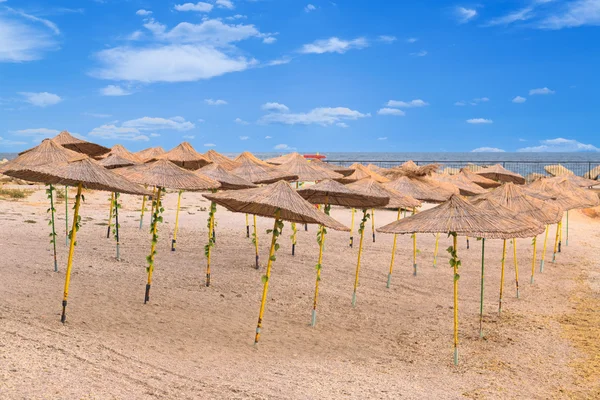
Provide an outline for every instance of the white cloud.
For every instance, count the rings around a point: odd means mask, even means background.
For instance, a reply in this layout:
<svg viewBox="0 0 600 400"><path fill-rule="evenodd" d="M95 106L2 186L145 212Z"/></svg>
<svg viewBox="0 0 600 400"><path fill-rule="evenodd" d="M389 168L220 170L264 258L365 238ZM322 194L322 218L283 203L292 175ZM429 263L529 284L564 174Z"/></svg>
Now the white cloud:
<svg viewBox="0 0 600 400"><path fill-rule="evenodd" d="M135 128L141 131L146 130L169 130L186 131L194 128L196 126L191 122L187 121L182 117L178 116L165 119L167 118L153 117L144 117L123 122L121 126L129 128Z"/></svg>
<svg viewBox="0 0 600 400"><path fill-rule="evenodd" d="M161 135L157 133L152 133L151 132L150 137L160 137Z"/></svg>
<svg viewBox="0 0 600 400"><path fill-rule="evenodd" d="M475 9L471 9L463 7L458 7L455 9L455 13L458 19L459 23L465 23L471 20L476 17L478 13Z"/></svg>
<svg viewBox="0 0 600 400"><path fill-rule="evenodd" d="M519 152L579 152L583 151L600 152L600 148L597 147L591 144L585 144L573 139L558 138L554 139L541 140L539 146L527 147L516 150Z"/></svg>
<svg viewBox="0 0 600 400"><path fill-rule="evenodd" d="M272 36L268 36L263 39L263 43L267 44L271 44L275 43L277 39L276 38Z"/></svg>
<svg viewBox="0 0 600 400"><path fill-rule="evenodd" d="M423 57L427 55L428 53L427 51L423 50L422 50L418 52L409 53L409 55L417 57Z"/></svg>
<svg viewBox="0 0 600 400"><path fill-rule="evenodd" d="M315 5L309 4L305 6L304 11L308 13L312 11L315 11L316 9Z"/></svg>
<svg viewBox="0 0 600 400"><path fill-rule="evenodd" d="M491 147L482 147L474 149L470 152L491 152L496 153L501 152L505 152L505 150L497 148Z"/></svg>
<svg viewBox="0 0 600 400"><path fill-rule="evenodd" d="M249 136L240 136L239 139L243 141L248 140L249 138Z"/></svg>
<svg viewBox="0 0 600 400"><path fill-rule="evenodd" d="M200 2L196 3L190 3L178 4L174 6L175 10L185 12L185 11L204 12L209 12L213 9L213 5L205 2Z"/></svg>
<svg viewBox="0 0 600 400"><path fill-rule="evenodd" d="M280 103L274 102L267 102L261 106L261 109L269 111L285 112L289 112L289 108L285 105Z"/></svg>
<svg viewBox="0 0 600 400"><path fill-rule="evenodd" d="M343 128L349 128L349 125L343 122L339 122L335 124L337 126Z"/></svg>
<svg viewBox="0 0 600 400"><path fill-rule="evenodd" d="M275 59L267 62L265 65L270 66L274 66L287 64L291 62L293 60L289 57L283 57L279 59Z"/></svg>
<svg viewBox="0 0 600 400"><path fill-rule="evenodd" d="M106 124L96 128L89 132L89 136L96 137L100 139L120 140L137 141L147 141L149 140L148 136L140 133L138 129L134 128L122 127L118 127L113 124Z"/></svg>
<svg viewBox="0 0 600 400"><path fill-rule="evenodd" d="M466 102L464 101L458 101L453 104L456 106L465 106L466 104Z"/></svg>
<svg viewBox="0 0 600 400"><path fill-rule="evenodd" d="M363 114L358 111L343 107L323 107L319 108L316 108L306 113L270 113L260 118L259 123L267 124L278 123L288 125L294 125L298 124L303 125L316 124L324 126L329 126L334 124L343 120L355 120L361 118L369 117L371 114Z"/></svg>
<svg viewBox="0 0 600 400"><path fill-rule="evenodd" d="M275 150L291 151L295 151L297 149L286 144L279 144L275 146L274 147Z"/></svg>
<svg viewBox="0 0 600 400"><path fill-rule="evenodd" d="M219 99L216 100L212 99L205 99L204 102L209 105L214 106L226 105L228 104L227 101Z"/></svg>
<svg viewBox="0 0 600 400"><path fill-rule="evenodd" d="M195 135L184 135L182 136L185 140L186 139L192 140L195 139Z"/></svg>
<svg viewBox="0 0 600 400"><path fill-rule="evenodd" d="M41 59L46 52L60 49L59 43L56 38L61 33L56 25L50 21L35 17L13 9L8 7L4 7L7 13L0 13L0 63L5 62L17 63ZM9 18L8 13L13 14Z"/></svg>
<svg viewBox="0 0 600 400"><path fill-rule="evenodd" d="M136 15L141 16L148 16L152 14L152 11L147 10L143 9L140 9L136 11Z"/></svg>
<svg viewBox="0 0 600 400"><path fill-rule="evenodd" d="M9 146L24 145L28 143L26 142L20 141L16 141L5 139L2 137L0 137L0 145L5 146Z"/></svg>
<svg viewBox="0 0 600 400"><path fill-rule="evenodd" d="M342 54L352 49L361 49L369 46L368 41L364 38L360 37L352 40L343 40L336 37L332 37L328 39L317 40L310 44L303 45L299 52L305 54L337 53Z"/></svg>
<svg viewBox="0 0 600 400"><path fill-rule="evenodd" d="M533 13L534 7L530 6L513 12L501 17L495 18L487 22L484 26L508 25L515 22L528 20L534 17L535 14Z"/></svg>
<svg viewBox="0 0 600 400"><path fill-rule="evenodd" d="M490 119L478 118L472 118L474 119L470 119L466 120L467 123L472 124L491 124L494 122Z"/></svg>
<svg viewBox="0 0 600 400"><path fill-rule="evenodd" d="M238 117L233 121L237 124L242 125L249 125L250 123L246 121L245 121Z"/></svg>
<svg viewBox="0 0 600 400"><path fill-rule="evenodd" d="M56 104L62 101L61 97L55 94L46 92L40 92L36 93L32 92L19 92L19 94L25 97L25 101L35 106L41 107L45 107Z"/></svg>
<svg viewBox="0 0 600 400"><path fill-rule="evenodd" d="M513 104L514 103L522 103L526 102L527 99L521 96L517 96L512 99Z"/></svg>
<svg viewBox="0 0 600 400"><path fill-rule="evenodd" d="M201 123L204 123L206 121L203 119L198 119L197 121Z"/></svg>
<svg viewBox="0 0 600 400"><path fill-rule="evenodd" d="M212 143L206 143L202 146L207 147L216 147L216 144Z"/></svg>
<svg viewBox="0 0 600 400"><path fill-rule="evenodd" d="M486 97L483 97L479 98L475 98L469 101L468 102L463 100L455 102L454 105L457 106L465 106L468 104L472 106L475 106L479 104L480 103L488 102L491 100L490 99Z"/></svg>
<svg viewBox="0 0 600 400"><path fill-rule="evenodd" d="M231 21L231 20L246 19L247 17L247 16L239 14L238 14L224 18Z"/></svg>
<svg viewBox="0 0 600 400"><path fill-rule="evenodd" d="M136 41L141 39L144 37L144 33L138 29L127 36L125 39L131 41Z"/></svg>
<svg viewBox="0 0 600 400"><path fill-rule="evenodd" d="M490 99L486 97L481 97L483 98L474 98L473 101L475 103L489 102Z"/></svg>
<svg viewBox="0 0 600 400"><path fill-rule="evenodd" d="M547 17L539 23L539 27L543 29L551 29L556 30L564 28L576 27L589 25L590 26L596 26L600 25L600 2L597 0L575 0L565 4L564 7L560 7L560 11Z"/></svg>
<svg viewBox="0 0 600 400"><path fill-rule="evenodd" d="M378 137L377 140L382 141L384 141L388 139L387 137Z"/></svg>
<svg viewBox="0 0 600 400"><path fill-rule="evenodd" d="M57 135L61 132L59 130L44 128L30 128L28 129L24 129L15 131L11 131L11 134L22 136L31 136L35 137L39 136L44 137L52 137Z"/></svg>
<svg viewBox="0 0 600 400"><path fill-rule="evenodd" d="M408 43L412 43L410 44L417 42L418 40L418 38L411 37L411 38L406 39L407 44Z"/></svg>
<svg viewBox="0 0 600 400"><path fill-rule="evenodd" d="M49 20L32 15L16 9L11 8L7 6L4 8L9 12L29 21L35 22L43 25L53 32L56 35L60 35L60 30L56 24Z"/></svg>
<svg viewBox="0 0 600 400"><path fill-rule="evenodd" d="M392 108L382 108L377 111L377 114L382 115L405 116L405 112L403 110Z"/></svg>
<svg viewBox="0 0 600 400"><path fill-rule="evenodd" d="M234 9L235 7L232 1L230 0L216 0L216 5L221 8Z"/></svg>
<svg viewBox="0 0 600 400"><path fill-rule="evenodd" d="M393 100L389 100L386 104L388 107L401 108L405 108L422 107L427 106L430 104L420 99L416 99L408 102L402 101Z"/></svg>
<svg viewBox="0 0 600 400"><path fill-rule="evenodd" d="M396 41L398 39L394 36L388 35L380 35L378 38L379 41L387 43L392 43Z"/></svg>
<svg viewBox="0 0 600 400"><path fill-rule="evenodd" d="M125 96L130 95L133 93L117 85L109 85L105 87L100 89L100 93L104 96Z"/></svg>
<svg viewBox="0 0 600 400"><path fill-rule="evenodd" d="M272 139L272 137L270 136L265 136L265 139Z"/></svg>
<svg viewBox="0 0 600 400"><path fill-rule="evenodd" d="M525 142L528 140L521 138L519 138L518 141L521 142Z"/></svg>
<svg viewBox="0 0 600 400"><path fill-rule="evenodd" d="M109 114L95 113L88 112L84 112L83 115L92 117L97 118L109 118L113 115Z"/></svg>
<svg viewBox="0 0 600 400"><path fill-rule="evenodd" d="M544 95L553 94L556 92L546 87L544 87L542 88L531 89L529 92L529 95Z"/></svg>

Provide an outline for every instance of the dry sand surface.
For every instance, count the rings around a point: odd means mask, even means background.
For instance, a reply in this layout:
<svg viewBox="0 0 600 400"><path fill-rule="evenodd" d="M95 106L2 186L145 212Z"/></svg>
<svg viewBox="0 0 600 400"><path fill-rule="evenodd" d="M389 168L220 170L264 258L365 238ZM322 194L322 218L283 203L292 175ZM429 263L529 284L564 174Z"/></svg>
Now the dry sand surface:
<svg viewBox="0 0 600 400"><path fill-rule="evenodd" d="M379 233L374 244L368 224L356 308L350 304L358 248L348 248L348 233L329 231L323 265L317 327L309 327L317 261L316 225L299 231L295 257L291 257L290 225L286 222L271 280L261 340L256 348L253 343L265 268L255 271L253 244L245 236L244 216L217 209L217 243L213 253L212 287L204 287L207 203L200 194L184 193L176 253L170 251L177 195L171 192L166 198L165 222L159 226L159 244L150 304L143 305L146 257L149 252L148 212L143 230L138 229L140 198L122 195L121 223L122 261L115 260L115 240L105 238L109 194L89 191L81 211L83 225L78 233L66 325L59 322L66 261L64 202L57 205L57 220L59 273L54 273L44 190L38 190L26 199L0 202L0 399L286 399L353 398L416 399L599 398L600 273L598 267L600 228L599 221L578 211L570 212L569 246L564 246L553 265L550 244L544 274L536 268L535 284L530 284L532 240L518 240L521 297L516 299L512 247L508 247L504 310L498 317L501 241L486 241L486 257L484 339L478 338L481 242L472 239L469 251L464 238L459 240L462 263L460 285L460 366L452 364L452 271L448 263L449 238L442 238L437 269L433 267L434 235L418 235L418 276L412 276L411 238L399 236L395 271L390 289L385 289L393 236ZM271 228L272 219L258 218L261 259L266 262L269 241L264 230ZM393 211L376 211L377 227L396 219ZM350 211L334 207L332 217L350 225ZM540 259L542 237L537 246Z"/></svg>

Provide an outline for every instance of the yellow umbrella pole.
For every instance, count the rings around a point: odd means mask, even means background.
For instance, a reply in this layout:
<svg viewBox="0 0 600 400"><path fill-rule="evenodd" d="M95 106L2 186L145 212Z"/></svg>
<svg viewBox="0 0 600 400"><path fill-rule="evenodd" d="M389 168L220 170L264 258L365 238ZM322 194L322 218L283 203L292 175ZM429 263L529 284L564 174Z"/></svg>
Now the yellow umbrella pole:
<svg viewBox="0 0 600 400"><path fill-rule="evenodd" d="M111 193L110 204L109 216L107 230L107 236L105 237L109 238L110 237L110 233L112 220L113 215L114 197L114 193Z"/></svg>
<svg viewBox="0 0 600 400"><path fill-rule="evenodd" d="M390 288L391 283L391 279L394 265L395 258L395 254L397 242L397 234L394 234L393 240L392 253L389 272L388 275L387 283L386 288ZM399 207L398 212L397 219L398 221L401 217L401 210Z"/></svg>
<svg viewBox="0 0 600 400"><path fill-rule="evenodd" d="M139 229L142 229L144 216L146 204L147 197L144 195L143 197L141 209L141 214L140 218ZM147 190L147 185L145 185L144 186Z"/></svg>
<svg viewBox="0 0 600 400"><path fill-rule="evenodd" d="M534 282L534 277L535 267L537 252L537 237L538 236L534 237L532 241L533 246L532 265L531 277L530 284L533 284Z"/></svg>
<svg viewBox="0 0 600 400"><path fill-rule="evenodd" d="M162 217L159 217L159 213L162 212L161 198L162 188L158 186L157 190L157 194L155 199L153 199L153 205L152 210L153 214L152 223L152 227L151 231L152 233L151 252L147 259L149 265L147 269L148 276L145 294L144 305L149 301L149 296L152 280L152 276L154 268L154 263L156 251L156 245L158 240L157 229L157 225L160 219L162 223Z"/></svg>
<svg viewBox="0 0 600 400"><path fill-rule="evenodd" d="M484 265L485 257L484 259L485 243L485 238L482 238L482 255L481 274L481 278L480 301L480 338L483 338L483 312L484 292Z"/></svg>
<svg viewBox="0 0 600 400"><path fill-rule="evenodd" d="M280 212L278 209L275 214L275 219L272 234L272 238L266 272L262 279L264 284L259 315L255 337L255 345L259 342L260 335L264 313L268 290L271 271L272 265L275 260L275 253L278 248L278 246L276 242L278 237L281 233L283 227L283 223L280 219Z"/></svg>
<svg viewBox="0 0 600 400"><path fill-rule="evenodd" d="M372 225L372 235L373 241L375 244L376 239L375 232L375 220L374 209L372 209L371 217Z"/></svg>
<svg viewBox="0 0 600 400"><path fill-rule="evenodd" d="M553 254L552 263L555 263L558 246L559 235L561 223L559 221L557 224L555 241Z"/></svg>
<svg viewBox="0 0 600 400"><path fill-rule="evenodd" d="M353 238L354 226L355 208L352 208L351 211L351 222L350 239L350 243L349 245L351 249L353 246Z"/></svg>
<svg viewBox="0 0 600 400"><path fill-rule="evenodd" d="M181 198L183 190L178 191L178 197L176 213L176 217L174 230L172 242L172 246L171 250L174 251L176 250L176 241L178 229L179 215Z"/></svg>
<svg viewBox="0 0 600 400"><path fill-rule="evenodd" d="M360 269L362 252L364 235L364 231L366 222L369 217L366 209L363 209L363 217L360 224L358 231L360 233L360 237L358 255L357 265L355 277L354 288L352 299L352 306L355 307L356 303L356 294L359 281L359 273Z"/></svg>
<svg viewBox="0 0 600 400"><path fill-rule="evenodd" d="M417 277L417 261L416 256L417 258L417 234L413 233L412 237L413 241L413 275ZM413 207L413 215L417 214L416 213L416 209L417 208Z"/></svg>
<svg viewBox="0 0 600 400"><path fill-rule="evenodd" d="M458 281L460 277L458 273L458 268L460 264L457 254L457 237L455 233L453 236L453 263L454 276L453 281L454 303L454 355L454 364L458 366Z"/></svg>
<svg viewBox="0 0 600 400"><path fill-rule="evenodd" d="M561 218L560 225L560 229L558 245L558 253L562 252L561 251L562 245L562 237L563 233L562 224L562 220Z"/></svg>
<svg viewBox="0 0 600 400"><path fill-rule="evenodd" d="M319 245L319 251L318 262L315 267L317 271L315 287L315 293L313 303L313 307L311 319L311 326L315 327L316 323L316 313L318 300L319 288L319 284L321 279L322 261L323 256L324 246L326 231L325 227L321 225L319 231L318 237L317 237ZM327 194L325 198L324 209L326 214L329 215L329 210L327 205L328 201L328 197Z"/></svg>
<svg viewBox="0 0 600 400"><path fill-rule="evenodd" d="M66 318L66 311L69 287L73 261L74 252L76 241L76 235L80 225L79 223L80 219L79 214L79 210L81 202L82 192L82 186L81 182L78 186L75 204L72 229L70 235L70 243L67 266L65 277L65 282L63 295L62 308L61 322L65 324Z"/></svg>
<svg viewBox="0 0 600 400"><path fill-rule="evenodd" d="M256 215L253 215L254 229L253 237L253 241L255 246L255 251L256 269L259 269L259 248L257 230Z"/></svg>
<svg viewBox="0 0 600 400"><path fill-rule="evenodd" d="M437 232L436 237L434 252L434 258L433 267L436 268L437 266L437 259L439 244L439 238L440 234L438 233Z"/></svg>
<svg viewBox="0 0 600 400"><path fill-rule="evenodd" d="M250 237L249 222L248 218L248 214L245 215L246 221L246 232L247 236L245 237L249 238Z"/></svg>
<svg viewBox="0 0 600 400"><path fill-rule="evenodd" d="M210 269L211 255L211 250L215 242L213 233L214 231L214 216L216 212L216 202L211 202L209 214L208 231L208 243L205 247L205 254L207 258L206 281L206 287L210 287L210 281L211 273Z"/></svg>
<svg viewBox="0 0 600 400"><path fill-rule="evenodd" d="M513 238L513 254L515 270L515 274L516 292L516 297L519 298L519 287L518 270L517 249L517 247L516 238Z"/></svg>
<svg viewBox="0 0 600 400"><path fill-rule="evenodd" d="M119 193L115 192L114 195L115 202L114 206L115 224L114 234L116 241L116 258L119 262L120 260L120 244L119 227L118 210L120 206L118 202L119 197Z"/></svg>
<svg viewBox="0 0 600 400"><path fill-rule="evenodd" d="M549 232L549 225L546 226L545 237L543 246L543 250L540 265L540 273L543 273L544 269L544 264L546 251L548 238Z"/></svg>
<svg viewBox="0 0 600 400"><path fill-rule="evenodd" d="M502 310L503 288L504 282L504 278L506 251L506 238L503 242L503 250L501 262L501 274L500 287L499 308L498 312L500 316Z"/></svg>
<svg viewBox="0 0 600 400"><path fill-rule="evenodd" d="M292 246L292 251L291 253L293 257L295 254L295 250L297 234L297 228L295 223L291 223L291 227L292 231L293 232L291 236Z"/></svg>

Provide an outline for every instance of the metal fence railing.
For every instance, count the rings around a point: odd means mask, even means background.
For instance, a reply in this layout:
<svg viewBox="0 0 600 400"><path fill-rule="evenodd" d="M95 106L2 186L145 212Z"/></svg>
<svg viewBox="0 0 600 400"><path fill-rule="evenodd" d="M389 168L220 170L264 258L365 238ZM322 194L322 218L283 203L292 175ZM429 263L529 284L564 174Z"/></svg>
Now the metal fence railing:
<svg viewBox="0 0 600 400"><path fill-rule="evenodd" d="M559 164L579 176L591 177L591 179L597 179L600 172L600 162L581 162L583 161L571 162L531 161L465 161L418 161L412 160L418 165L422 165L434 163L441 165L440 172L448 169L448 172L458 172L461 168L469 166L471 170L476 171L490 165L499 164L509 170L520 174L525 177L531 173L535 173L545 175L550 175L545 169L546 166ZM357 162L365 165L372 164L384 168L390 168L403 164L406 160L391 161L391 160L356 161L344 160L327 160L327 162L342 166L349 166Z"/></svg>

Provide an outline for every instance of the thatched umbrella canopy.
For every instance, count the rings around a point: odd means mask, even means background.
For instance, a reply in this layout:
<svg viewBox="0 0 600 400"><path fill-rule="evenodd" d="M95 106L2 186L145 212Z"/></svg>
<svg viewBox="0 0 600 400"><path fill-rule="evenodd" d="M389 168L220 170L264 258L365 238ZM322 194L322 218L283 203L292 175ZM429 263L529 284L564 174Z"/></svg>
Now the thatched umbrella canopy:
<svg viewBox="0 0 600 400"><path fill-rule="evenodd" d="M368 169L379 174L383 174L381 173L384 172L388 169L380 167L372 163L371 163L366 166L367 168Z"/></svg>
<svg viewBox="0 0 600 400"><path fill-rule="evenodd" d="M221 185L220 189L225 190L237 190L257 187L258 186L238 176L233 174L217 163L212 163L194 172L219 182Z"/></svg>
<svg viewBox="0 0 600 400"><path fill-rule="evenodd" d="M239 166L239 164L233 160L222 154L212 149L203 154L205 157L214 163L219 165L225 169L225 170L230 171L235 168Z"/></svg>
<svg viewBox="0 0 600 400"><path fill-rule="evenodd" d="M504 182L510 182L518 184L524 184L526 179L519 174L505 169L501 164L497 164L492 166L485 168L475 172L477 174L484 177L494 180Z"/></svg>
<svg viewBox="0 0 600 400"><path fill-rule="evenodd" d="M438 206L407 218L396 221L378 229L379 232L399 234L434 233L447 233L453 235L453 243L451 264L454 270L454 362L458 365L458 287L459 277L458 270L460 263L457 252L457 235L466 236L472 236L490 239L502 239L518 237L529 237L532 233L530 226L525 229L522 224L510 217L504 217L498 214L491 214L472 205L455 194L446 202Z"/></svg>
<svg viewBox="0 0 600 400"><path fill-rule="evenodd" d="M111 148L110 152L102 156L102 159L98 162L106 168L110 169L115 168L119 168L143 163L143 160L137 155L131 152L130 152L121 145L117 144Z"/></svg>
<svg viewBox="0 0 600 400"><path fill-rule="evenodd" d="M389 182L389 179L375 172L370 170L362 164L356 163L350 166L350 168L355 169L353 173L347 176L337 179L335 179L342 183L349 183L357 181L363 179L367 178L371 178L375 180L380 183Z"/></svg>
<svg viewBox="0 0 600 400"><path fill-rule="evenodd" d="M358 181L345 185L350 189L356 192L371 196L382 197L388 197L389 199L388 203L382 207L377 207L371 206L371 208L406 209L410 209L421 206L421 202L415 198L414 198L409 195L405 195L398 191L383 185L372 178L365 178Z"/></svg>
<svg viewBox="0 0 600 400"><path fill-rule="evenodd" d="M421 201L433 203L441 203L448 200L453 194L457 194L457 190L456 187L445 184L442 182L436 182L431 179L419 178L410 178L406 176L403 176L384 185L388 188L393 189L404 195L410 196Z"/></svg>
<svg viewBox="0 0 600 400"><path fill-rule="evenodd" d="M460 169L455 167L447 167L443 169L442 173L446 175L450 175L451 176L456 175L460 173Z"/></svg>
<svg viewBox="0 0 600 400"><path fill-rule="evenodd" d="M5 172L10 170L17 171L24 168L31 167L35 167L47 165L55 165L61 163L82 160L89 157L85 154L74 151L61 146L49 139L44 139L41 144L27 151L22 153L16 158L8 162L0 167L0 173L4 174Z"/></svg>
<svg viewBox="0 0 600 400"><path fill-rule="evenodd" d="M573 171L570 170L564 166L559 163L560 164L552 165L548 165L544 167L544 170L553 176L574 175L575 175Z"/></svg>
<svg viewBox="0 0 600 400"><path fill-rule="evenodd" d="M531 173L525 176L525 180L527 184L531 183L540 179L543 179L547 177L546 175L533 172L535 173Z"/></svg>
<svg viewBox="0 0 600 400"><path fill-rule="evenodd" d="M250 153L248 152L244 152L237 157L234 161L240 165L231 171L234 174L256 184L267 183L272 183L281 180L293 181L297 180L297 175L287 173L279 170L273 166L260 160Z"/></svg>
<svg viewBox="0 0 600 400"><path fill-rule="evenodd" d="M411 159L401 165L382 171L382 175L386 177L391 180L394 180L404 176L415 177L423 177L428 176L435 172L440 168L440 164L428 164L421 166L416 165Z"/></svg>
<svg viewBox="0 0 600 400"><path fill-rule="evenodd" d="M486 193L486 190L481 187L470 180L461 174L453 175L436 174L432 175L432 179L437 181L446 183L451 184L457 187L461 195L466 196L471 196Z"/></svg>
<svg viewBox="0 0 600 400"><path fill-rule="evenodd" d="M336 205L351 208L360 208L360 209L386 206L389 202L389 195L382 196L374 194L370 194L353 190L347 186L333 180L328 179L297 191L303 198L313 204L325 204Z"/></svg>
<svg viewBox="0 0 600 400"><path fill-rule="evenodd" d="M275 219L272 233L272 237L266 273L263 278L264 286L255 338L255 344L259 342L270 278L271 270L275 257L275 253L278 247L277 238L281 236L284 221L303 223L314 223L337 230L347 231L349 229L326 214L321 212L303 198L284 181L280 181L273 184L257 188L203 195L208 199L234 212L248 213Z"/></svg>
<svg viewBox="0 0 600 400"><path fill-rule="evenodd" d="M189 142L183 142L164 154L154 157L153 160L168 160L183 168L190 170L195 170L211 163L211 161L203 155L197 152Z"/></svg>
<svg viewBox="0 0 600 400"><path fill-rule="evenodd" d="M157 157L166 153L166 151L160 146L156 146L158 147L153 147L145 149L135 153L143 162L146 162L156 158Z"/></svg>
<svg viewBox="0 0 600 400"><path fill-rule="evenodd" d="M563 178L556 181L552 180L552 183L556 185L557 188L565 193L569 196L573 197L579 204L574 208L586 208L598 206L600 199L596 193L589 190L583 189L577 185L567 177L561 177Z"/></svg>
<svg viewBox="0 0 600 400"><path fill-rule="evenodd" d="M491 179L484 177L473 172L465 167L462 169L460 174L474 183L480 186L485 189L498 187L502 184Z"/></svg>
<svg viewBox="0 0 600 400"><path fill-rule="evenodd" d="M310 161L310 162L323 168L331 170L341 174L345 176L347 176L351 175L354 171L354 169L341 166L322 161L323 160L317 159L315 159Z"/></svg>
<svg viewBox="0 0 600 400"><path fill-rule="evenodd" d="M338 179L343 178L343 175L333 171L321 167L308 161L301 155L297 153L291 153L291 154L284 163L276 167L278 170L286 174L298 176L297 180L301 182L314 182L326 179Z"/></svg>
<svg viewBox="0 0 600 400"><path fill-rule="evenodd" d="M56 136L52 140L56 143L64 147L77 152L85 154L91 157L98 157L110 151L110 149L106 147L90 142L80 139L74 137L67 131L62 131Z"/></svg>
<svg viewBox="0 0 600 400"><path fill-rule="evenodd" d="M591 170L586 173L585 172L584 177L589 179L596 180L600 177L600 165L590 169Z"/></svg>
<svg viewBox="0 0 600 400"><path fill-rule="evenodd" d="M587 188L595 186L600 185L600 181L589 179L575 175L565 175L551 178L548 178L548 181L553 182L560 182L565 179L574 184L582 188Z"/></svg>
<svg viewBox="0 0 600 400"><path fill-rule="evenodd" d="M281 165L298 156L304 158L302 155L297 152L292 152L290 153L264 160L266 162L273 165Z"/></svg>

